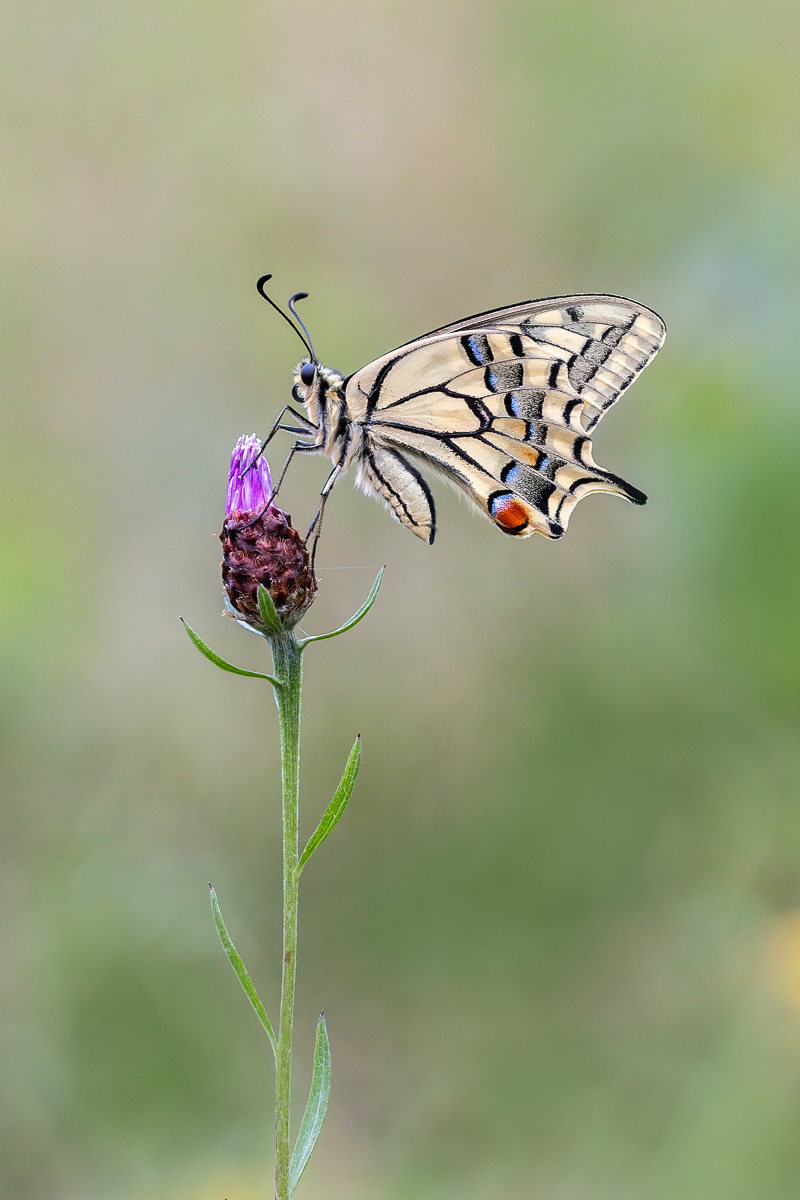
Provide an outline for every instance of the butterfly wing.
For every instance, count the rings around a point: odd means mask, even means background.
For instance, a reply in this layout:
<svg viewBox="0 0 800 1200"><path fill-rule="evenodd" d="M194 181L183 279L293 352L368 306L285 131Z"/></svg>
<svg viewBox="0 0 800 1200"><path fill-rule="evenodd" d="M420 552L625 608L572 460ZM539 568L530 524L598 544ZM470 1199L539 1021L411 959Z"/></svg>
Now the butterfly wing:
<svg viewBox="0 0 800 1200"><path fill-rule="evenodd" d="M366 445L359 459L356 481L365 493L383 501L398 521L410 528L416 535L432 544L434 540L436 529L435 505L429 486L421 473L398 446L382 444L377 440L374 444Z"/></svg>
<svg viewBox="0 0 800 1200"><path fill-rule="evenodd" d="M345 381L348 413L362 428L364 453L360 460L358 482L364 489L383 498L398 519L425 540L433 541L435 517L430 491L411 460L421 460L447 476L505 533L525 537L537 532L554 539L563 535L576 502L591 492L606 491L642 505L645 495L593 462L590 432L660 349L666 332L662 318L634 301L604 294L542 300L480 314L417 339L368 365Z"/></svg>

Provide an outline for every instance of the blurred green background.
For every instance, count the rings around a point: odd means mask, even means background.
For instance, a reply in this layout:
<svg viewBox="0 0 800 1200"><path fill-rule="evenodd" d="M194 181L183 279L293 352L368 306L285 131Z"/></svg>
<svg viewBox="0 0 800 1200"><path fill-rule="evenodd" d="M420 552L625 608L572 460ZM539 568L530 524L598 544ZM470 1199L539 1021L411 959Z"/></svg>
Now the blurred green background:
<svg viewBox="0 0 800 1200"><path fill-rule="evenodd" d="M277 297L308 289L304 312L322 359L348 372L405 340L476 310L576 290L629 294L662 312L670 329L665 351L598 431L597 459L651 495L644 511L597 496L580 505L564 542L506 540L439 485L440 537L430 550L345 481L327 509L319 599L305 626L315 633L350 615L387 561L385 588L367 623L308 654L304 735L304 830L310 831L328 799L358 728L365 738L363 771L347 817L304 876L299 985L297 1103L305 1101L316 1013L324 1003L335 1057L329 1121L300 1190L311 1200L789 1200L800 1195L800 641L798 325L800 321L800 10L791 0L498 0L284 3L250 0L11 0L0 12L2 396L2 950L0 954L0 1198L10 1200L253 1200L270 1195L272 1073L267 1044L215 940L205 884L213 879L232 933L273 1013L276 1009L280 902L275 708L267 688L213 671L183 635L180 612L225 656L263 670L261 644L221 617L219 530L229 451L240 432L265 432L287 395L299 344L254 292L257 275L271 269ZM283 499L300 526L310 520L327 463L311 458L296 463Z"/></svg>

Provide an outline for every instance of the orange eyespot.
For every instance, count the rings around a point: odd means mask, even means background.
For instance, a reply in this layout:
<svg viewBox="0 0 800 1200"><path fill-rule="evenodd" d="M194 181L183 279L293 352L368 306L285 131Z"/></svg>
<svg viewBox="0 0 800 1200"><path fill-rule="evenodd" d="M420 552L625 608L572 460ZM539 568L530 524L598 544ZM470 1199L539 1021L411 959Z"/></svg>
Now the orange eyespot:
<svg viewBox="0 0 800 1200"><path fill-rule="evenodd" d="M528 525L528 517L526 509L520 501L510 493L502 493L492 499L490 505L491 515L500 528L510 534L518 534L524 531Z"/></svg>

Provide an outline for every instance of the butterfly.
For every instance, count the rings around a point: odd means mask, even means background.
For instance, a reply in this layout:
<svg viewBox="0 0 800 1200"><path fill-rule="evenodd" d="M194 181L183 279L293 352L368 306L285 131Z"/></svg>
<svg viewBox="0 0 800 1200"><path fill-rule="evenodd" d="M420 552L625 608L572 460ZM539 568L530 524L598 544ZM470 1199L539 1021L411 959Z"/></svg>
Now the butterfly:
<svg viewBox="0 0 800 1200"><path fill-rule="evenodd" d="M386 505L395 518L423 540L432 544L437 530L434 498L420 465L449 480L505 534L522 538L538 533L552 540L563 536L576 503L591 492L607 492L639 505L647 502L644 493L594 462L591 437L599 421L659 351L667 330L658 314L632 300L610 295L578 295L530 301L477 314L410 341L346 377L317 360L310 338L293 305L307 294L297 293L288 305L306 335L308 354L295 368L292 396L305 414L287 404L263 445L280 429L300 435L290 452L276 486L276 493L294 453L319 453L330 458L334 466L322 490L320 508L309 531L318 537L326 499L337 479L354 465L357 486ZM289 320L264 291L267 275L257 282L260 293ZM286 412L300 424L283 424Z"/></svg>

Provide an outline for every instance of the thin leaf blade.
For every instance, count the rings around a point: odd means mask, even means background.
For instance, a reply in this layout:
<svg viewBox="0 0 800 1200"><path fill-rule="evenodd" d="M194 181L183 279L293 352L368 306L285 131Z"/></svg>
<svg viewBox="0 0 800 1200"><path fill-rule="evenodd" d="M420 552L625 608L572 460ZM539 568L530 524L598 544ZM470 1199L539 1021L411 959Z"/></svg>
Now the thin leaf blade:
<svg viewBox="0 0 800 1200"><path fill-rule="evenodd" d="M350 799L360 767L361 757L361 736L359 732L348 759L342 777L334 795L316 829L309 839L299 859L297 869L298 875L316 849L321 845L341 818Z"/></svg>
<svg viewBox="0 0 800 1200"><path fill-rule="evenodd" d="M218 901L214 888L209 883L211 898L211 905L214 922L223 948L241 985L269 1038L274 1053L277 1057L277 1044L273 1028L263 1004L260 999L242 960L230 938L223 920Z"/></svg>
<svg viewBox="0 0 800 1200"><path fill-rule="evenodd" d="M311 1086L308 1100L289 1166L289 1194L292 1195L309 1160L319 1135L326 1114L330 1090L331 1076L330 1049L323 1011L318 1020Z"/></svg>
<svg viewBox="0 0 800 1200"><path fill-rule="evenodd" d="M189 637L196 647L208 660L221 669L238 675L263 679L275 687L283 686L279 680L267 674L239 668L223 659L205 643L186 621L181 617L180 619Z"/></svg>
<svg viewBox="0 0 800 1200"><path fill-rule="evenodd" d="M311 643L332 638L349 631L365 617L375 602L379 593L385 571L385 565L380 570L371 590L364 603L349 621L334 631L326 634L308 636L299 642L302 649Z"/></svg>

